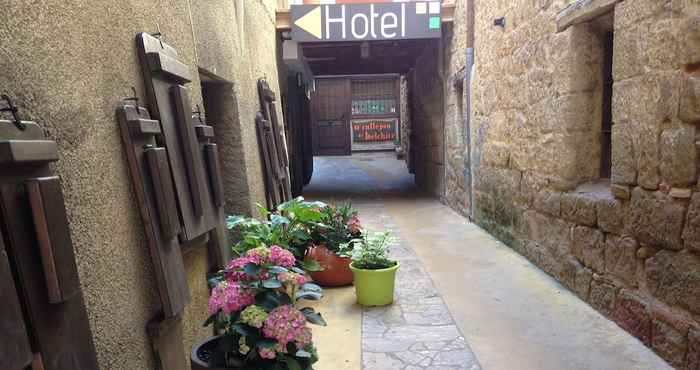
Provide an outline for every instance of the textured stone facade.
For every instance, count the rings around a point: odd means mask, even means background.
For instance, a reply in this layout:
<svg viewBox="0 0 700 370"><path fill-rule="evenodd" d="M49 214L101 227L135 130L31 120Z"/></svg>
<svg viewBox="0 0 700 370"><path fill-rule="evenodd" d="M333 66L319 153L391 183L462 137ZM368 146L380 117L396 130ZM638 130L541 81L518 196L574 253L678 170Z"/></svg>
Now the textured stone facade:
<svg viewBox="0 0 700 370"><path fill-rule="evenodd" d="M697 126L700 122L700 7L696 1L625 0L621 2L581 1L578 5L614 7L614 12L576 20L574 12L566 15L573 24L557 33L557 17L571 1L558 0L499 2L475 0L475 79L472 84L471 153L474 198L473 213L475 222L521 253L654 350L678 369L698 369L700 314L700 187L698 180L700 138ZM446 202L462 213L469 213L468 199L456 175L464 170L465 162L458 140L464 123L450 113L450 86L445 85L446 174ZM612 163L611 180L600 180L602 98L604 79L601 71L604 51L602 34L614 30L613 49L612 128ZM453 57L465 53L456 32L443 40L446 56L454 48ZM459 62L446 63L445 77L459 71ZM494 19L505 17L505 27L494 26ZM457 15L463 2L458 0Z"/></svg>
<svg viewBox="0 0 700 370"><path fill-rule="evenodd" d="M48 128L50 137L58 143L60 157L55 170L61 176L82 287L101 369L153 369L156 365L145 325L159 311L159 300L152 265L117 126L115 110L121 99L131 95L130 87L134 86L144 103L143 84L134 39L137 32L162 32L165 41L175 47L189 67L194 81L188 85L193 105L202 106L199 68L233 83L222 94L223 110L212 116L223 117L222 122L213 122L217 140L220 144L228 212L252 213L256 201L264 202L262 179L253 122L258 103L255 85L257 78L266 76L272 87L277 91L276 35L274 21L277 0L243 1L180 0L136 2L92 1L77 5L73 2L49 1L39 3L5 2L5 18L0 25L0 90L14 98L23 119L34 120ZM211 334L201 324L205 318L208 293L206 278L207 252L205 246L193 246L183 255L192 298L183 315L183 364L192 345ZM241 63L253 59L257 63Z"/></svg>

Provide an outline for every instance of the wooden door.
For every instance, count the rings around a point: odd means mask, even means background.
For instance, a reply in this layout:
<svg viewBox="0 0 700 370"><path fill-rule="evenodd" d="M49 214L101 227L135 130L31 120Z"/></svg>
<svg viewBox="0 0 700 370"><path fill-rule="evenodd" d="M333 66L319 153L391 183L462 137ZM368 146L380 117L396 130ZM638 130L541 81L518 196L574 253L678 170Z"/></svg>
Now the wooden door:
<svg viewBox="0 0 700 370"><path fill-rule="evenodd" d="M314 155L351 155L350 128L350 80L346 78L322 78L316 80L316 90L312 99L314 109L313 130L313 141Z"/></svg>

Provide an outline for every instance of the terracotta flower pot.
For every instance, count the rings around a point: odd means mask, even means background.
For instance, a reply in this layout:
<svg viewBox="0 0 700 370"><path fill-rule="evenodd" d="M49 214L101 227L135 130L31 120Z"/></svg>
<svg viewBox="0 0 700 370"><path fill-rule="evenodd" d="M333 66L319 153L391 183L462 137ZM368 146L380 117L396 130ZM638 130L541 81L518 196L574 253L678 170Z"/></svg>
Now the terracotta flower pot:
<svg viewBox="0 0 700 370"><path fill-rule="evenodd" d="M324 246L315 246L310 248L307 253L307 259L311 259L316 261L322 266L324 270L319 272L314 272L310 274L313 280L320 285L325 286L343 286L352 284L353 280L353 274L349 267L351 259L338 256Z"/></svg>

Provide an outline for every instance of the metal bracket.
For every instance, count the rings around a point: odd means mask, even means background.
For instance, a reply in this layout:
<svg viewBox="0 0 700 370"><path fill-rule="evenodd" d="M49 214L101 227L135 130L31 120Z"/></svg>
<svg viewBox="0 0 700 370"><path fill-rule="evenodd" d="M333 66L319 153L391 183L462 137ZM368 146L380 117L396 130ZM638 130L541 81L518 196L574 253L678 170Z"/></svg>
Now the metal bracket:
<svg viewBox="0 0 700 370"><path fill-rule="evenodd" d="M13 103L9 96L3 93L0 97L0 103L4 101L5 106L0 106L0 112L10 112L13 118L12 121L13 123L19 130L24 131L26 128L25 124L21 120L18 114L18 109Z"/></svg>

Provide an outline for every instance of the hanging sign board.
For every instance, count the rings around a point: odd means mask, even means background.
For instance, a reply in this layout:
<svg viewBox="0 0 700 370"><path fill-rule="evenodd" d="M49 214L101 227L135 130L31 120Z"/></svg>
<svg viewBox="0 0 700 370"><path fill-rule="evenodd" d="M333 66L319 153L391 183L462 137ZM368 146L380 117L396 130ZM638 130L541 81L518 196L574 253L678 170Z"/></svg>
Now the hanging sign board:
<svg viewBox="0 0 700 370"><path fill-rule="evenodd" d="M365 120L352 120L352 135L353 143L388 142L394 142L397 138L397 127L395 119L369 119Z"/></svg>
<svg viewBox="0 0 700 370"><path fill-rule="evenodd" d="M299 42L350 41L362 41L385 40L441 38L441 22L440 17L441 5L439 1L413 2L391 3L351 4L299 5L291 5L292 39Z"/></svg>

